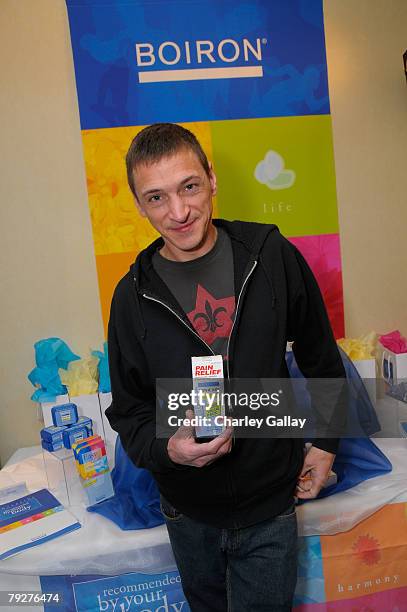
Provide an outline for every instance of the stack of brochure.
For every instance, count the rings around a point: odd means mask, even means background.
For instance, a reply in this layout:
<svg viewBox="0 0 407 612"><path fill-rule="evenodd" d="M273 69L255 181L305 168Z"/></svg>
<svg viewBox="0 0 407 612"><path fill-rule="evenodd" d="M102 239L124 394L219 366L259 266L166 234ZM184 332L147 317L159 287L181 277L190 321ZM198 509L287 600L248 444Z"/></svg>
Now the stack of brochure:
<svg viewBox="0 0 407 612"><path fill-rule="evenodd" d="M110 498L115 495L109 468L104 440L98 434L72 444L75 459L76 467L80 477L80 481L86 492L90 506Z"/></svg>
<svg viewBox="0 0 407 612"><path fill-rule="evenodd" d="M61 504L47 489L43 489L5 503L0 504L0 560L4 559L19 552L75 530L82 527L76 518L67 510Z"/></svg>

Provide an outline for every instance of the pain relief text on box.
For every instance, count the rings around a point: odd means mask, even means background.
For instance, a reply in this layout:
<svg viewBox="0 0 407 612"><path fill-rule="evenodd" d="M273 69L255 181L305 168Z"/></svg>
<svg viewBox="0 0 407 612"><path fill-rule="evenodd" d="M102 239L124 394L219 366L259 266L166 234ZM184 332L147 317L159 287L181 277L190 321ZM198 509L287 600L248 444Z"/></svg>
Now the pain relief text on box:
<svg viewBox="0 0 407 612"><path fill-rule="evenodd" d="M221 355L210 355L212 356L192 357L192 377L195 378L205 377L206 378L223 378L223 360Z"/></svg>

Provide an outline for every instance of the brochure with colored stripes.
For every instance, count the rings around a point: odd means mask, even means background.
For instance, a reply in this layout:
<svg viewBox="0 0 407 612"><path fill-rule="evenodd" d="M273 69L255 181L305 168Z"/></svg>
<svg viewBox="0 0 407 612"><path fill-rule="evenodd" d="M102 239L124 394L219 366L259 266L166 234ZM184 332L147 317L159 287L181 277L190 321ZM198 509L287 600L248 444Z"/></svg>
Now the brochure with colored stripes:
<svg viewBox="0 0 407 612"><path fill-rule="evenodd" d="M4 504L0 504L0 560L4 559L19 552L80 528L82 526L73 515L61 505L59 501L46 489L42 489Z"/></svg>

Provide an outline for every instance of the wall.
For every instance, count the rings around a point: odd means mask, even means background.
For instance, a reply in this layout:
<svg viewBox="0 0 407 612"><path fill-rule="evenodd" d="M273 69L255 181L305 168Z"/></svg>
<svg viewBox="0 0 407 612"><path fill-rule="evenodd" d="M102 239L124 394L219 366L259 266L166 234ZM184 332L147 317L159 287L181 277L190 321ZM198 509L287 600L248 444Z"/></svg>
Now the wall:
<svg viewBox="0 0 407 612"><path fill-rule="evenodd" d="M80 129L65 3L61 0L3 0L0 4L0 54L2 58L2 97L0 101L2 178L0 185L3 257L0 270L3 293L1 386L2 400L0 411L0 458L3 463L17 447L37 444L40 424L36 420L35 407L29 399L32 389L25 376L33 367L33 343L40 338L56 335L67 339L73 349L83 355L88 349L101 345L103 336L81 146ZM325 0L326 35L336 163L343 262L346 326L348 336L372 330L386 331L398 327L407 334L407 294L406 287L407 245L404 234L407 224L405 154L407 138L407 89L402 69L402 53L406 47L407 5L403 0Z"/></svg>
<svg viewBox="0 0 407 612"><path fill-rule="evenodd" d="M0 410L0 455L2 464L17 447L37 444L40 425L36 419L35 405L29 398L34 389L25 377L34 366L33 343L44 337L59 336L68 340L73 350L82 355L89 349L101 346L103 336L83 163L79 122L67 17L64 0L2 0L0 7L2 73L1 120L1 172L0 191L3 234L2 239L1 287L3 296L1 389L2 399Z"/></svg>
<svg viewBox="0 0 407 612"><path fill-rule="evenodd" d="M344 285L345 329L348 336L357 336L373 329L383 333L399 327L407 336L407 289L406 285L407 251L406 229L407 225L407 183L406 160L407 138L407 87L403 72L402 55L407 47L407 2L401 0L324 0L328 68L333 129Z"/></svg>

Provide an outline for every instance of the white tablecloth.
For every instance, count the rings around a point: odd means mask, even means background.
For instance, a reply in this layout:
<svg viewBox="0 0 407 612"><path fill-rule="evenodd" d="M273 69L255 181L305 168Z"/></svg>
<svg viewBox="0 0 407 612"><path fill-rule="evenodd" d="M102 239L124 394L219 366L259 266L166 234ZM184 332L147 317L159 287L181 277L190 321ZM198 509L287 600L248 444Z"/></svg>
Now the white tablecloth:
<svg viewBox="0 0 407 612"><path fill-rule="evenodd" d="M175 567L165 526L136 531L122 531L113 523L96 513L88 513L83 505L69 507L82 525L81 529L23 552L0 562L0 573L17 575L82 574L118 574L128 572L166 571ZM370 479L347 491L302 505L297 509L300 535L327 535L346 531L375 512L384 505L407 500L407 438L385 439L374 440L391 462L394 468L390 473ZM0 487L2 478L16 481L25 480L30 491L48 487L43 467L43 459L39 447L18 450L0 473Z"/></svg>

